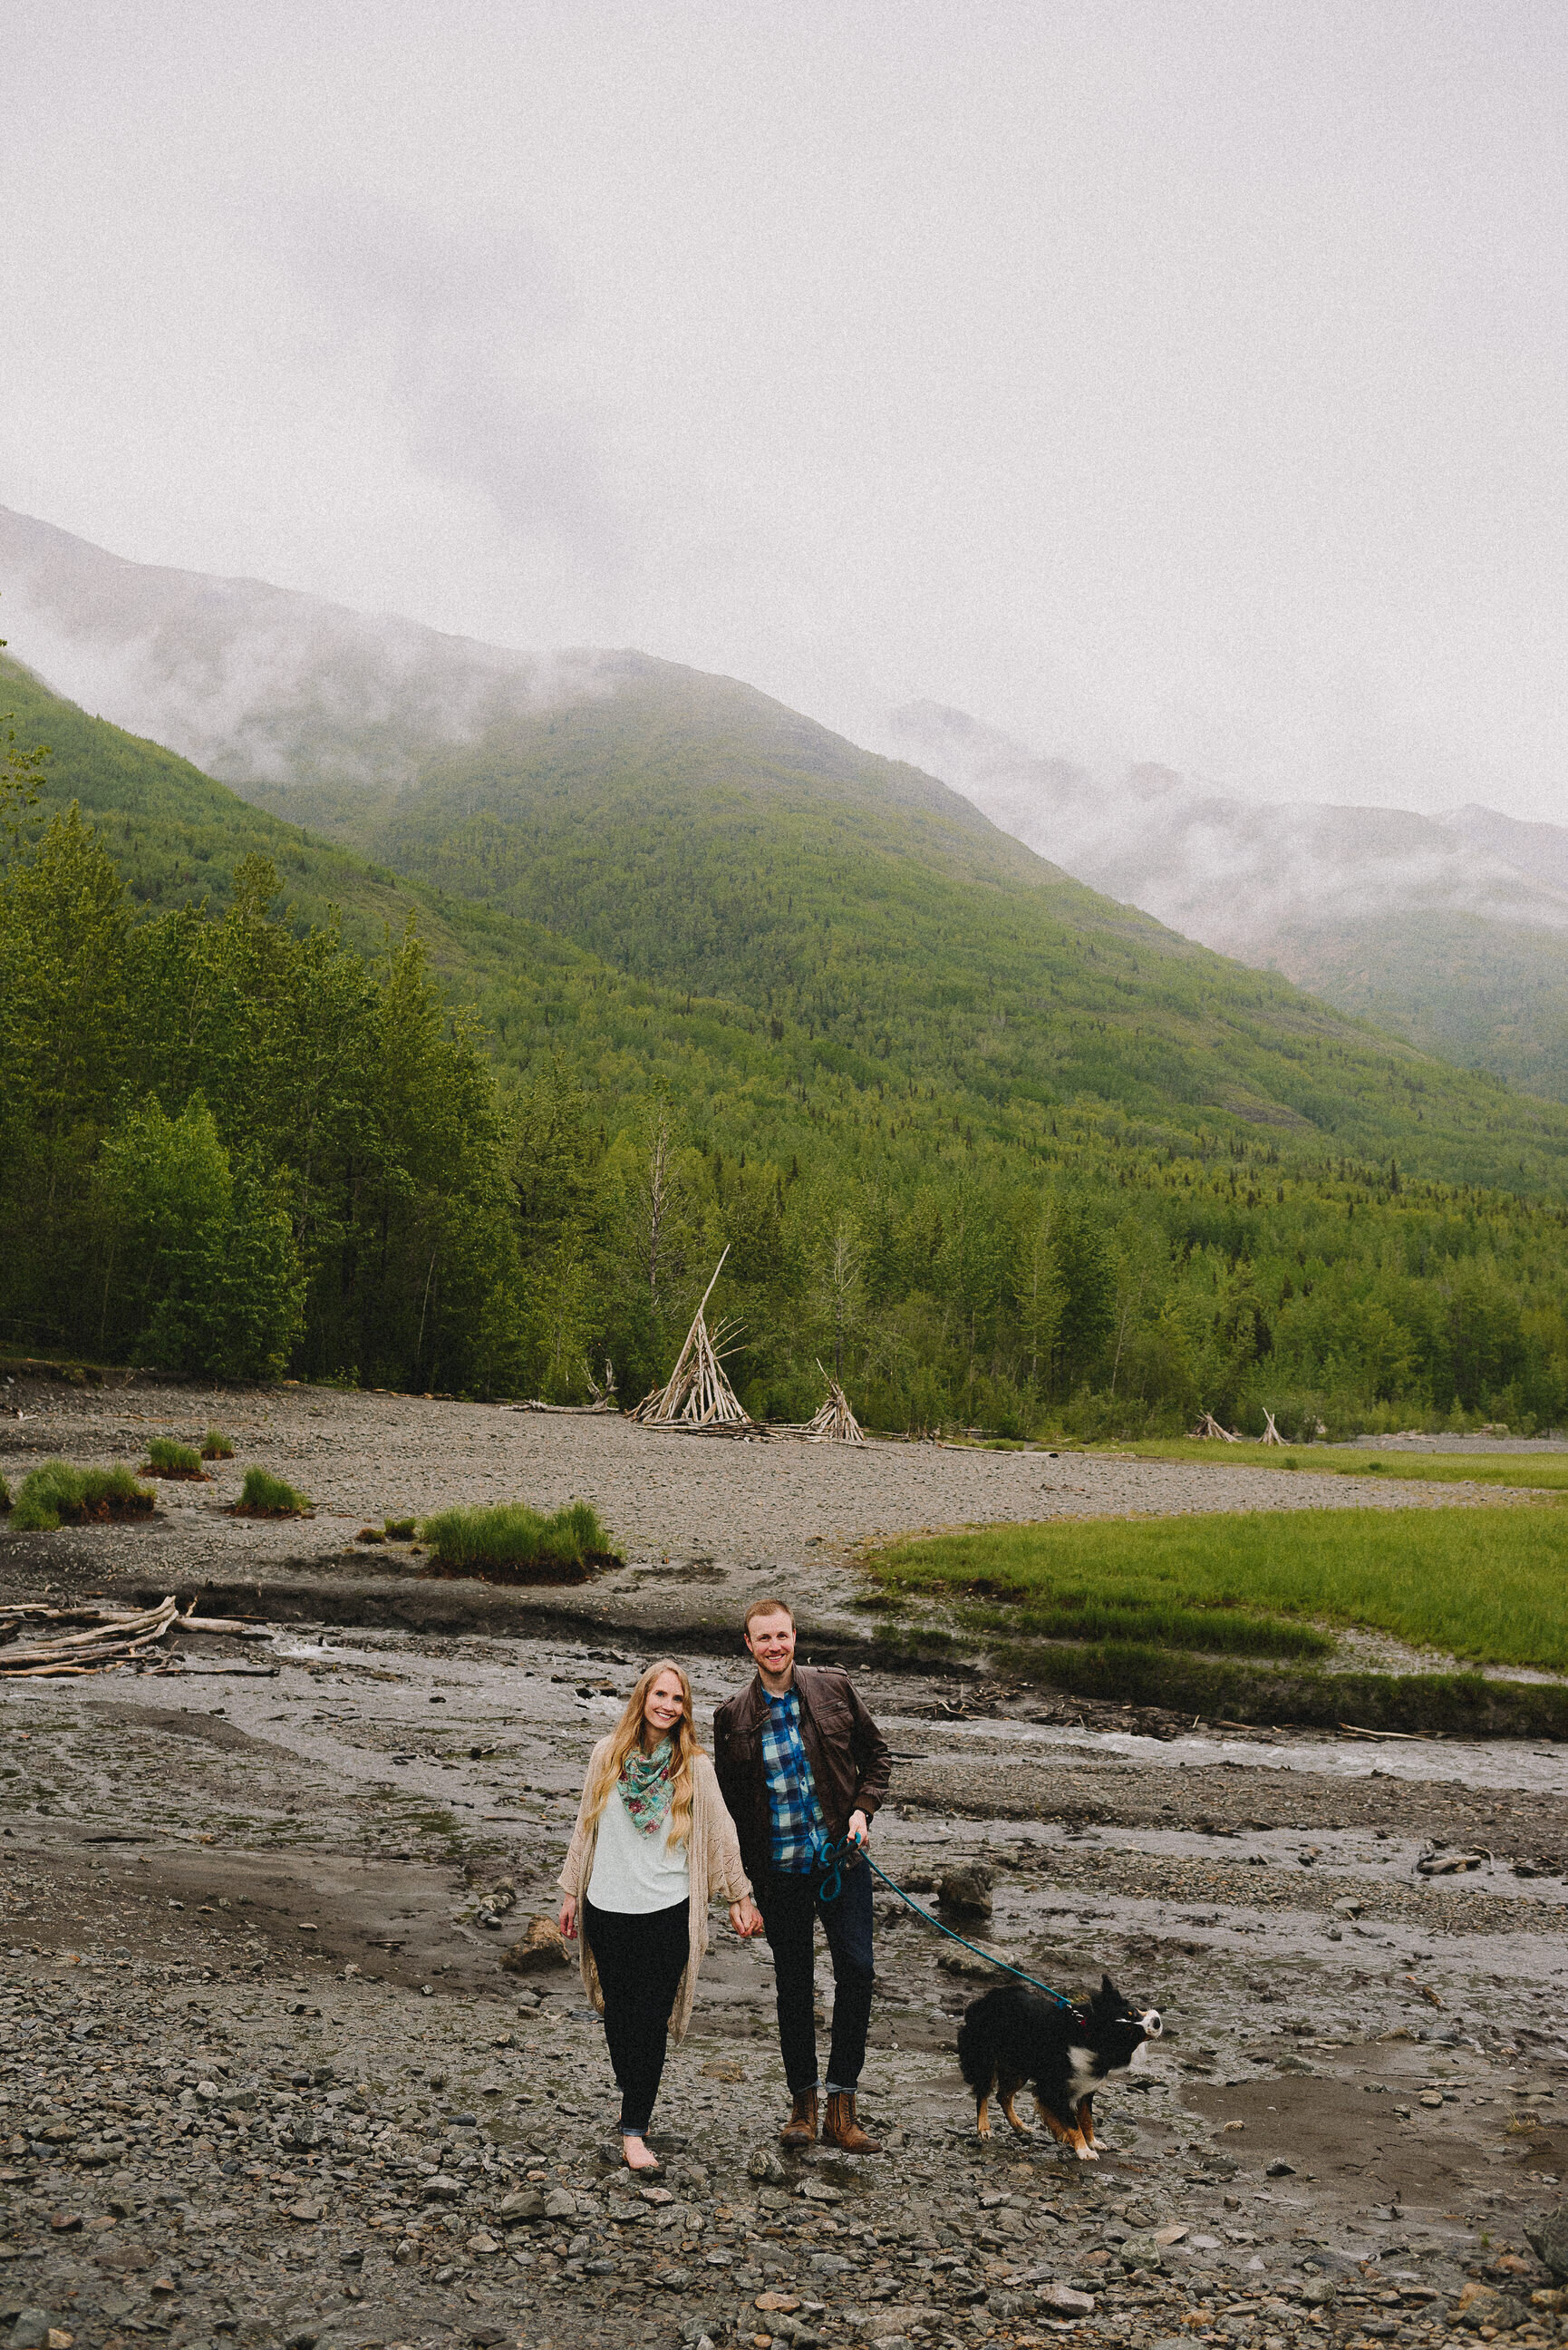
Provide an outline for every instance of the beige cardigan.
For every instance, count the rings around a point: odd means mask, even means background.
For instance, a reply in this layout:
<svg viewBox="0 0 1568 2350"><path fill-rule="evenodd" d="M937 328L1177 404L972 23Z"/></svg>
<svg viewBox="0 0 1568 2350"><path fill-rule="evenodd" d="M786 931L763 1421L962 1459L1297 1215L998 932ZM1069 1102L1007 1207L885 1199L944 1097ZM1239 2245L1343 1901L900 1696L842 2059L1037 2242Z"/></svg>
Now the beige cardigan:
<svg viewBox="0 0 1568 2350"><path fill-rule="evenodd" d="M753 1887L742 1868L734 1824L721 1794L712 1762L706 1753L698 1753L693 1762L693 1811L689 1846L690 1895L690 1939L688 1963L680 1980L670 2029L675 2041L683 2038L691 2020L700 1964L708 1948L708 1908L714 1895L730 1906L750 1895ZM592 1874L598 1824L586 1828L584 1815L598 1761L611 1742L607 1736L593 1749L572 1839L558 1881L562 1892L579 1905L578 1929L582 1979L596 2010L603 2013L604 1997L579 1911Z"/></svg>

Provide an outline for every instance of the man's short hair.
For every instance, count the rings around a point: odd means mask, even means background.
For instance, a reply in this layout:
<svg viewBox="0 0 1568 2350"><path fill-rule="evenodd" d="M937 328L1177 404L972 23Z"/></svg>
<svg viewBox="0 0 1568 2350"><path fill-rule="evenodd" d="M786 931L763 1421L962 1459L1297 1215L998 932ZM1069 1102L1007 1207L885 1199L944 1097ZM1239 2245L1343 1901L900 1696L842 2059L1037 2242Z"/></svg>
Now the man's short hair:
<svg viewBox="0 0 1568 2350"><path fill-rule="evenodd" d="M788 1617L793 1630L795 1625L793 1610L787 1602L779 1597L767 1597L755 1600L747 1608L744 1618L744 1629L749 1636L753 1618L781 1613Z"/></svg>

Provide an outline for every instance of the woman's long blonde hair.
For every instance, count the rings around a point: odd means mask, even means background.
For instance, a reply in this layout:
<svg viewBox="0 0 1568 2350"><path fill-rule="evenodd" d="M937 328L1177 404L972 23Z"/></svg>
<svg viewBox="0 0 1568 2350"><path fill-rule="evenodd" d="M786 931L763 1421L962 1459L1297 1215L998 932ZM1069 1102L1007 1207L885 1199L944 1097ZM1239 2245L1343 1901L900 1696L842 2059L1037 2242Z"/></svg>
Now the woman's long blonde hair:
<svg viewBox="0 0 1568 2350"><path fill-rule="evenodd" d="M674 1750L669 1842L676 1849L690 1841L694 1794L693 1764L701 1751L694 1727L691 1682L682 1666L668 1658L649 1667L635 1684L619 1721L597 1767L589 1789L585 1828L594 1827L619 1779L627 1756L640 1746L648 1696L656 1680L669 1673L679 1680L682 1698L682 1716L670 1732Z"/></svg>

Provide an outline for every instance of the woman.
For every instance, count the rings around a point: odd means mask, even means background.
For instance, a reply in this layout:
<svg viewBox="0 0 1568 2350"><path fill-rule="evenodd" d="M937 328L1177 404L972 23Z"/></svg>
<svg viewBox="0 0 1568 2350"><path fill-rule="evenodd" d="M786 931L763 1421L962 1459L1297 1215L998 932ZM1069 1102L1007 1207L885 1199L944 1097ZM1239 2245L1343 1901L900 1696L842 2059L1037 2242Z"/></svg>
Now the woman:
<svg viewBox="0 0 1568 2350"><path fill-rule="evenodd" d="M620 2128L628 2168L656 2173L659 2166L644 2143L662 2072L670 2029L681 2039L689 2024L700 1962L706 1950L709 1894L728 1900L732 1925L743 1937L763 1929L742 1865L736 1831L718 1789L712 1763L697 1743L689 1677L668 1659L650 1668L637 1680L617 1729L593 1749L571 1845L559 1880L564 1897L558 1920L563 1938L576 1939L581 1906L583 1980L593 2003L604 2015L608 2049L621 2100Z"/></svg>

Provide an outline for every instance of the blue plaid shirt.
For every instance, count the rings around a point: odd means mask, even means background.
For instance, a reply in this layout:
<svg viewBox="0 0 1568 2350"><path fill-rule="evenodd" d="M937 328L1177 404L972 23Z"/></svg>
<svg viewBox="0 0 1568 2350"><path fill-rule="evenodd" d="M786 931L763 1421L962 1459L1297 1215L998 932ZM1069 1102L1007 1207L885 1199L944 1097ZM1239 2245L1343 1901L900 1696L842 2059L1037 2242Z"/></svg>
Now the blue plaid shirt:
<svg viewBox="0 0 1568 2350"><path fill-rule="evenodd" d="M815 1866L817 1849L829 1842L801 1734L799 1693L794 1687L781 1698L765 1692L767 1709L762 1727L762 1758L770 1811L772 1866L781 1874L808 1874Z"/></svg>

